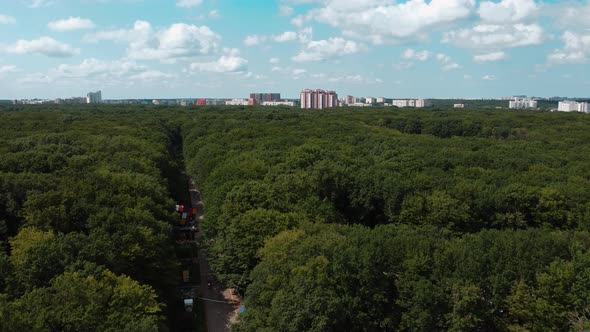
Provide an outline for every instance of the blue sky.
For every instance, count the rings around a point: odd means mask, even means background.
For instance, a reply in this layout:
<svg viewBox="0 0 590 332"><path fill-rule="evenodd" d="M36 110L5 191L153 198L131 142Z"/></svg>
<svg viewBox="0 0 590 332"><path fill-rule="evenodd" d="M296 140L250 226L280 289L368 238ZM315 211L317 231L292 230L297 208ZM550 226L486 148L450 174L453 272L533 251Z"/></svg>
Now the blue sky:
<svg viewBox="0 0 590 332"><path fill-rule="evenodd" d="M499 97L513 95L590 97L590 0L576 1L494 0L262 0L11 0L0 3L0 98L52 98L85 95L88 91L102 90L104 98L246 97L250 92L280 92L286 97L297 97L302 88L335 89L340 95L437 98L460 97Z"/></svg>

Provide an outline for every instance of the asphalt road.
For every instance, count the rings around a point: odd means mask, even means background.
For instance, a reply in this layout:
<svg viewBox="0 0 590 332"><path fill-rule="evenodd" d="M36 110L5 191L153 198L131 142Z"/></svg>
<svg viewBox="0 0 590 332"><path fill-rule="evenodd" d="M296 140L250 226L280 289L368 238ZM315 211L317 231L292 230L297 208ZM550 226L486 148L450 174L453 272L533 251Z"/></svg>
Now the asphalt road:
<svg viewBox="0 0 590 332"><path fill-rule="evenodd" d="M239 305L239 299L231 295L231 290L227 289L217 280L211 274L205 252L200 249L199 254L200 271L201 281L200 294L204 304L207 323L208 332L219 332L230 331L230 321L235 318L235 314ZM198 208L197 220L200 220L203 215L203 204L200 194L196 188L193 181L191 179L190 191L192 206ZM200 244L201 236L200 231L197 235L197 239ZM213 285L209 288L207 283L209 279Z"/></svg>

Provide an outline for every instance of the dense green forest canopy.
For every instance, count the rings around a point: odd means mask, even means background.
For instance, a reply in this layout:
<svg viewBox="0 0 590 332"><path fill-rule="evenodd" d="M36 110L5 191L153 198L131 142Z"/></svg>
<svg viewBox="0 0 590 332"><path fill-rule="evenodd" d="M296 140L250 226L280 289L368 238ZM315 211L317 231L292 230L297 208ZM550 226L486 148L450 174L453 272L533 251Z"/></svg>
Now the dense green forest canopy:
<svg viewBox="0 0 590 332"><path fill-rule="evenodd" d="M532 111L380 109L306 111L278 108L88 107L63 109L10 107L0 113L0 272L0 320L6 329L78 330L164 329L162 293L174 282L174 254L171 236L172 175L182 167L172 152L182 144L187 171L195 179L205 198L206 214L202 227L211 265L227 286L237 286L245 297L246 310L235 327L236 331L449 330L547 331L589 328L590 302L590 121L588 115ZM58 307L48 305L68 296L75 291L80 302ZM103 292L114 295L100 299Z"/></svg>

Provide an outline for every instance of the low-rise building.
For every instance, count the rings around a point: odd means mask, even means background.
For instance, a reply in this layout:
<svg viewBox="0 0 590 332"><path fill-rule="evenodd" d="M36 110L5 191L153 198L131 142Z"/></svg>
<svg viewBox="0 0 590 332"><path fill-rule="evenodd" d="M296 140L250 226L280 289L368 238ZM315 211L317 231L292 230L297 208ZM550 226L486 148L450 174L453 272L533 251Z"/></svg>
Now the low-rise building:
<svg viewBox="0 0 590 332"><path fill-rule="evenodd" d="M454 106L454 108L458 108L462 109L465 108L465 104L454 104L453 108Z"/></svg>
<svg viewBox="0 0 590 332"><path fill-rule="evenodd" d="M393 100L392 103L392 105L400 108L404 107L408 107L408 100Z"/></svg>
<svg viewBox="0 0 590 332"><path fill-rule="evenodd" d="M265 101L267 102L262 102L261 106L286 106L293 107L295 106L295 102L291 101Z"/></svg>
<svg viewBox="0 0 590 332"><path fill-rule="evenodd" d="M250 105L250 101L247 99L233 99L225 102L225 105L228 106L248 106Z"/></svg>
<svg viewBox="0 0 590 332"><path fill-rule="evenodd" d="M590 111L588 102L565 101L564 101L560 101L558 105L558 111L563 112L578 112L589 113Z"/></svg>
<svg viewBox="0 0 590 332"><path fill-rule="evenodd" d="M538 103L537 101L533 99L523 98L514 98L516 99L510 101L509 104L509 108L512 109L530 109L537 108Z"/></svg>

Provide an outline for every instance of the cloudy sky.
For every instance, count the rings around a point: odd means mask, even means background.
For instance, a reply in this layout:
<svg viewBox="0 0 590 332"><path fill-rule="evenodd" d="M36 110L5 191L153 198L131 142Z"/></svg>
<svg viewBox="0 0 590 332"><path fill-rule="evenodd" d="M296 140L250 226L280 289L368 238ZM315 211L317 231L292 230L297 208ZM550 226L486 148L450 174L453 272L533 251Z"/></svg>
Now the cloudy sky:
<svg viewBox="0 0 590 332"><path fill-rule="evenodd" d="M49 98L84 95L90 90L102 90L105 98L245 97L249 92L280 92L287 97L296 97L303 87L333 89L341 95L401 97L497 97L521 94L540 96L590 96L590 0L578 1L495 0L489 1L462 0L214 0L2 0L0 6L0 98Z"/></svg>

